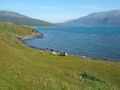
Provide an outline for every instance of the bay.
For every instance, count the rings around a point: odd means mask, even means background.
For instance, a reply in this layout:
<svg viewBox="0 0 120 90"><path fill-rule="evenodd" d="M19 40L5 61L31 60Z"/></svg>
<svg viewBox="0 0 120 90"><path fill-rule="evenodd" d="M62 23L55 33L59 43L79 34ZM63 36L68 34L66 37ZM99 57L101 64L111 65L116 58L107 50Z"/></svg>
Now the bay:
<svg viewBox="0 0 120 90"><path fill-rule="evenodd" d="M65 51L72 54L89 57L94 58L108 59L115 60L119 61L120 59L120 28L118 27L47 27L45 28L39 28L35 29L37 30L44 34L44 38L40 38L27 40L25 42L29 45L34 47L46 49L46 48L53 49L56 51Z"/></svg>

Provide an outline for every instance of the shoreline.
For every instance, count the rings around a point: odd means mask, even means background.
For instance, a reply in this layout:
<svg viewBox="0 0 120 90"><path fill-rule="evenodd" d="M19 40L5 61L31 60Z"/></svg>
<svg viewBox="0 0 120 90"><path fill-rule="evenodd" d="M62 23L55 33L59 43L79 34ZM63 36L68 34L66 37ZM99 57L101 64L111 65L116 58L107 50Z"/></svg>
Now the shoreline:
<svg viewBox="0 0 120 90"><path fill-rule="evenodd" d="M16 34L16 38L23 41L31 39L39 38L43 38L43 36L44 34L38 31L34 28L32 28L32 35L23 36L17 35Z"/></svg>
<svg viewBox="0 0 120 90"><path fill-rule="evenodd" d="M50 48L40 48L29 45L24 41L27 40L33 39L42 38L40 39L45 38L43 36L44 34L36 30L37 27L33 27L35 28L32 28L32 30L35 34L36 32L36 34L28 36L24 36L18 37L16 35L17 40L18 39L24 44L29 47L37 50L41 50L45 51L45 50L49 51L52 49ZM78 55L73 54L68 52L68 55L73 56L84 58L89 58L95 60L107 61L118 62L119 64L120 61L118 60L105 58L98 58L86 56ZM58 53L61 51L57 51Z"/></svg>
<svg viewBox="0 0 120 90"><path fill-rule="evenodd" d="M44 38L43 37L44 34L36 30L37 27L33 27L32 29L32 33L33 32L37 34L26 36L18 36L17 34L16 38L22 42L24 44L31 48L39 50L46 50L48 49L39 48L32 46L29 45L24 41L27 40L40 38Z"/></svg>

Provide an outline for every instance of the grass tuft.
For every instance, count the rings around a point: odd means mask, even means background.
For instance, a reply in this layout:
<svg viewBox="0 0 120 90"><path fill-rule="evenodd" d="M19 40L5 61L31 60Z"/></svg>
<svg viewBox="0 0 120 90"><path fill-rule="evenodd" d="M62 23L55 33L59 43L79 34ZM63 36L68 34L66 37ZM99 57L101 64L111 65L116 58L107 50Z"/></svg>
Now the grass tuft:
<svg viewBox="0 0 120 90"><path fill-rule="evenodd" d="M106 81L104 80L92 73L86 72L82 72L80 75L83 77L81 78L88 79L93 81L97 81L102 83L106 83Z"/></svg>

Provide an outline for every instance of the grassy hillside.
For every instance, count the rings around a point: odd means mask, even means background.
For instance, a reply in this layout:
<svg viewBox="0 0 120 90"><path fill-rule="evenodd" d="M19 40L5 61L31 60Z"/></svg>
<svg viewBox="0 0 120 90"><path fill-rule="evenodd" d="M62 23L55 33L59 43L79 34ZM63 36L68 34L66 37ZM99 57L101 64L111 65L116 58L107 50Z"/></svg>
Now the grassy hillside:
<svg viewBox="0 0 120 90"><path fill-rule="evenodd" d="M40 51L30 48L23 44L17 39L16 38L16 34L19 35L28 35L32 34L32 30L28 27L24 26L18 26L14 24L4 23L0 23L0 90L119 90L120 88L120 63L116 62L104 61L88 59L83 58L75 56L70 56L66 57L50 55L50 52L46 51Z"/></svg>

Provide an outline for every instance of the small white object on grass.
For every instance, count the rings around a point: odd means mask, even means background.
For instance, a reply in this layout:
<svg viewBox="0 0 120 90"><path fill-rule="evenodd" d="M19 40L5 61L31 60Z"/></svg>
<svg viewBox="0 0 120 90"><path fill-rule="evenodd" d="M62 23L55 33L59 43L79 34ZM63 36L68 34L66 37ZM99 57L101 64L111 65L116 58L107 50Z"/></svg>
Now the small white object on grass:
<svg viewBox="0 0 120 90"><path fill-rule="evenodd" d="M58 55L59 54L54 51L50 54L54 55Z"/></svg>
<svg viewBox="0 0 120 90"><path fill-rule="evenodd" d="M86 56L82 56L82 58L88 58Z"/></svg>

